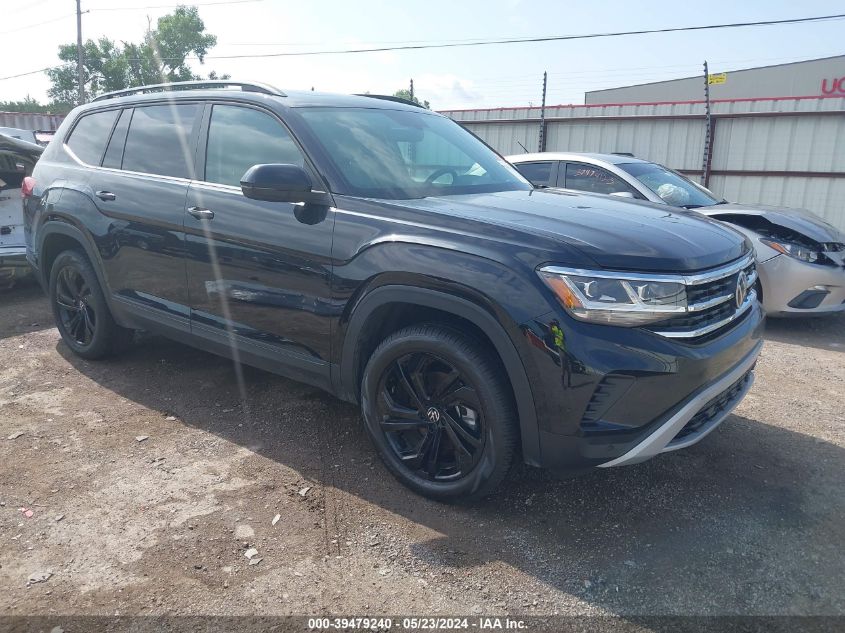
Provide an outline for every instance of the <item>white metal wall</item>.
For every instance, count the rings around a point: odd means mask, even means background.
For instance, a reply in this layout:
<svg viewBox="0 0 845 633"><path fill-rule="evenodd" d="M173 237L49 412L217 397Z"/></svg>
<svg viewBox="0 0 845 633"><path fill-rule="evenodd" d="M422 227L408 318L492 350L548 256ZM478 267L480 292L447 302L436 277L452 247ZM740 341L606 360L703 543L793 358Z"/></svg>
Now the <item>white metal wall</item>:
<svg viewBox="0 0 845 633"><path fill-rule="evenodd" d="M717 115L711 169L710 189L732 201L810 209L845 232L845 98L763 99L714 102L712 112ZM546 109L546 151L611 152L629 152L638 157L664 164L674 169L690 171L701 170L704 150L704 108L702 102L584 106L554 106ZM503 109L442 112L477 134L503 155L525 152L519 143L532 152L537 150L539 138L539 109L535 108ZM730 176L719 172L756 172ZM768 175L759 172L791 172ZM802 113L794 116L785 113Z"/></svg>
<svg viewBox="0 0 845 633"><path fill-rule="evenodd" d="M53 131L57 130L65 115L47 114L0 112L0 127L7 127L30 130L45 131Z"/></svg>

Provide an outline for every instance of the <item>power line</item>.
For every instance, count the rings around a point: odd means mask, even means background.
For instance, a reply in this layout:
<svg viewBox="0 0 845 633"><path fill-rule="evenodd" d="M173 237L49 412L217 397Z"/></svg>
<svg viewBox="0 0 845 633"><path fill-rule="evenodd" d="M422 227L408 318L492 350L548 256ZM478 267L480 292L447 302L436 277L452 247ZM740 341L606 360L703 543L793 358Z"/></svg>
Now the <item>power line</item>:
<svg viewBox="0 0 845 633"><path fill-rule="evenodd" d="M69 17L77 17L75 12L71 14L67 14L48 20L43 20L36 24L31 24L19 27L9 30L0 32L0 35L3 35L38 27L65 19Z"/></svg>
<svg viewBox="0 0 845 633"><path fill-rule="evenodd" d="M127 7L92 7L90 11L121 11L138 10L155 9L176 8L180 6L185 6L185 3L174 5L175 4L162 5L141 6ZM262 2L265 0L219 0L221 1L203 2L187 2L188 5L197 7L223 5L232 5L248 3Z"/></svg>
<svg viewBox="0 0 845 633"><path fill-rule="evenodd" d="M624 36L710 30L719 29L806 23L827 21L845 18L845 14L834 14L832 15L777 20L689 26L642 30L571 35L486 40L481 41L428 44L414 44L353 49L344 49L317 51L303 51L250 54L207 56L207 58L222 59L261 58L347 54L395 51L465 47L505 44L531 43L617 37Z"/></svg>
<svg viewBox="0 0 845 633"><path fill-rule="evenodd" d="M487 45L528 43L603 38L632 35L658 34L674 32L695 31L756 26L766 26L827 21L845 18L845 14L835 14L823 16L817 16L779 20L703 25L644 30L525 38L499 39L469 42L432 44L419 44L390 47L379 47L338 50L281 52L275 53L229 55L206 55L203 59L241 59L348 54L391 51L398 50L413 50L462 47ZM0 77L0 81L34 74L62 66L55 66L6 77ZM263 0L227 0L209 4L233 4L262 1ZM181 61L183 58L162 58L162 61ZM189 56L183 59L199 59L194 56ZM68 15L53 20L65 19ZM14 31L7 31L0 34L8 33ZM142 61L133 59L127 61Z"/></svg>

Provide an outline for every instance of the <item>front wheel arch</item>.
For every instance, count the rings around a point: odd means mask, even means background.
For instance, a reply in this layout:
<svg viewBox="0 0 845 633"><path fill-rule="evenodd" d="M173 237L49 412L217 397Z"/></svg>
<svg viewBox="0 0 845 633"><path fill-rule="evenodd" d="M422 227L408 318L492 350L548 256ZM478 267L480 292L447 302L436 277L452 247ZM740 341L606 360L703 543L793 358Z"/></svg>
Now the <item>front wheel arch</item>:
<svg viewBox="0 0 845 633"><path fill-rule="evenodd" d="M369 319L380 308L389 304L410 304L456 316L469 322L483 332L490 341L505 370L514 395L519 421L523 459L528 465L540 466L539 431L533 395L525 368L512 340L498 320L484 308L466 299L431 289L398 285L386 285L373 290L363 297L355 307L347 325L342 345L339 370L336 380L337 392L348 401L357 402L360 382L361 353L359 342Z"/></svg>

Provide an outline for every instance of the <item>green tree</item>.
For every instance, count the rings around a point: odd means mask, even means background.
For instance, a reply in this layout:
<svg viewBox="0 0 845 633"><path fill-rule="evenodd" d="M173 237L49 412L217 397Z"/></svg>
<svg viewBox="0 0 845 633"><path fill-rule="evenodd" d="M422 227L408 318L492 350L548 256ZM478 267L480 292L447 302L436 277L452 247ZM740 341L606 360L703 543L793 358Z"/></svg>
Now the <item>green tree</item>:
<svg viewBox="0 0 845 633"><path fill-rule="evenodd" d="M187 61L189 57L196 57L202 65L209 50L216 45L217 37L205 32L205 26L195 6L179 6L173 12L158 19L155 29L149 29L140 43L124 42L120 44L106 37L86 41L83 45L83 79L87 96L91 97L105 92L149 84L203 79L193 73ZM76 43L59 46L59 58L66 64L46 71L52 83L48 93L55 101L75 104L78 99L76 58L78 53ZM212 70L208 78L219 78Z"/></svg>
<svg viewBox="0 0 845 633"><path fill-rule="evenodd" d="M55 113L62 114L68 111L67 104L57 103L52 103L44 104L28 95L21 101L0 101L0 111L5 112L24 112L47 113Z"/></svg>
<svg viewBox="0 0 845 633"><path fill-rule="evenodd" d="M392 96L396 97L411 101L427 109L431 109L430 104L428 100L420 101L415 95L412 99L409 89L400 89L395 92Z"/></svg>

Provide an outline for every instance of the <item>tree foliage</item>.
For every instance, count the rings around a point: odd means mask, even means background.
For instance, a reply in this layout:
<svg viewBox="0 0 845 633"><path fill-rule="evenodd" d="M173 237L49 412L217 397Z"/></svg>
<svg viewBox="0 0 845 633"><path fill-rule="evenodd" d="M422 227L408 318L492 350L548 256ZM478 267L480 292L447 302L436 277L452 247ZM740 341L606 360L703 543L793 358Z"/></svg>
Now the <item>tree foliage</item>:
<svg viewBox="0 0 845 633"><path fill-rule="evenodd" d="M69 104L55 103L43 104L29 95L22 100L16 101L0 101L0 111L23 113L57 113L62 114L68 112L70 108Z"/></svg>
<svg viewBox="0 0 845 633"><path fill-rule="evenodd" d="M216 36L205 32L205 26L196 7L179 6L173 12L158 19L156 29L149 29L140 43L118 42L105 37L83 43L83 78L86 94L89 98L104 92L150 84L203 79L193 73L187 61L189 57L195 57L203 64L208 51L218 42ZM52 84L47 94L55 101L76 104L78 100L77 44L60 45L59 58L66 64L46 71ZM218 78L213 71L208 78ZM226 79L228 74L219 78Z"/></svg>
<svg viewBox="0 0 845 633"><path fill-rule="evenodd" d="M420 101L415 95L412 99L410 89L400 89L395 92L392 96L396 97L411 101L427 109L431 109L430 104L428 100Z"/></svg>

